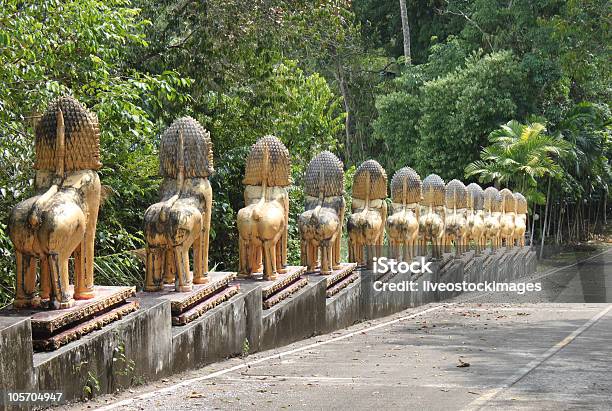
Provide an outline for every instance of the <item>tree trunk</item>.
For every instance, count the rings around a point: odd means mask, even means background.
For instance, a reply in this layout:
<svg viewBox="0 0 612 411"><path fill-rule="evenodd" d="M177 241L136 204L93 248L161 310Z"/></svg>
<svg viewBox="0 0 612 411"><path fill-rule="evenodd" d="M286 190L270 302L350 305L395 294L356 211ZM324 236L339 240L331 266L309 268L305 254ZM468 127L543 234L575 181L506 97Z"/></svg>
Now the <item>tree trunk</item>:
<svg viewBox="0 0 612 411"><path fill-rule="evenodd" d="M607 225L607 203L608 191L606 188L604 195L604 206L603 210L604 226L605 228Z"/></svg>
<svg viewBox="0 0 612 411"><path fill-rule="evenodd" d="M562 230L563 216L564 214L562 213L563 207L564 206L560 206L559 209L559 217L557 223L557 231L555 239L555 244L559 246L561 239L561 234Z"/></svg>
<svg viewBox="0 0 612 411"><path fill-rule="evenodd" d="M535 252L535 248L533 246L534 237L535 223L535 217L537 208L537 204L534 204L532 215L531 228L529 245Z"/></svg>
<svg viewBox="0 0 612 411"><path fill-rule="evenodd" d="M544 216L544 221L543 228L541 231L542 235L540 253L540 260L542 257L543 253L544 243L546 235L545 231L546 229L548 217L549 204L550 200L551 182L552 179L549 176L549 180L547 192L546 204Z"/></svg>
<svg viewBox="0 0 612 411"><path fill-rule="evenodd" d="M601 200L600 200L596 203L595 208L595 220L593 223L593 232L598 233L600 232L599 227L599 210L601 207Z"/></svg>
<svg viewBox="0 0 612 411"><path fill-rule="evenodd" d="M335 75L343 100L344 109L346 114L345 121L345 142L344 146L345 152L344 164L351 164L351 148L352 140L351 136L352 120L352 110L350 104L350 99L348 87L346 81L343 67L338 56L336 56L336 71Z"/></svg>
<svg viewBox="0 0 612 411"><path fill-rule="evenodd" d="M406 0L399 0L400 6L400 12L401 16L403 37L404 53L405 61L407 65L411 65L411 59L410 36L410 31L408 18L407 13Z"/></svg>
<svg viewBox="0 0 612 411"><path fill-rule="evenodd" d="M550 233L551 225L553 220L554 219L550 218L546 227L546 236L549 237L550 237ZM554 214L555 207L553 203L550 207L549 212L549 213L552 217Z"/></svg>
<svg viewBox="0 0 612 411"><path fill-rule="evenodd" d="M567 238L566 243L570 243L572 239L571 234L571 218L570 214L571 210L569 203L567 206L567 215L566 213L567 221Z"/></svg>

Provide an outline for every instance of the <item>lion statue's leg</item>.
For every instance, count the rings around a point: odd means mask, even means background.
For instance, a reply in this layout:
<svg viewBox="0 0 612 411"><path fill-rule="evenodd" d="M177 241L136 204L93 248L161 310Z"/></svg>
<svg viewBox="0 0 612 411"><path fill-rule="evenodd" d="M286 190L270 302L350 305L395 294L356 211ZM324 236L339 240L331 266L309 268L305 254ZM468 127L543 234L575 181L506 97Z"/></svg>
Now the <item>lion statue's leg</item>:
<svg viewBox="0 0 612 411"><path fill-rule="evenodd" d="M263 249L264 255L263 259L264 265L264 279L269 280L276 280L277 276L276 269L276 244L271 240L267 240L263 242Z"/></svg>
<svg viewBox="0 0 612 411"><path fill-rule="evenodd" d="M42 300L49 300L50 298L51 291L50 278L50 274L48 260L47 258L41 258L40 261L40 295Z"/></svg>
<svg viewBox="0 0 612 411"><path fill-rule="evenodd" d="M16 266L17 270L16 281L16 296L12 306L17 308L32 307L37 307L40 303L40 299L36 294L36 257L16 251Z"/></svg>
<svg viewBox="0 0 612 411"><path fill-rule="evenodd" d="M276 269L278 273L282 273L283 274L287 272L286 268L283 264L283 248L284 246L282 241L278 241L275 246L276 262Z"/></svg>
<svg viewBox="0 0 612 411"><path fill-rule="evenodd" d="M176 290L180 292L187 292L192 291L193 287L192 276L189 266L189 256L188 252L189 248L183 244L178 246L173 247L174 259L174 263L176 271L178 284L177 285Z"/></svg>
<svg viewBox="0 0 612 411"><path fill-rule="evenodd" d="M69 255L53 251L48 252L48 261L52 292L50 303L55 309L64 309L74 306L74 300L69 288L69 276L68 267Z"/></svg>
<svg viewBox="0 0 612 411"><path fill-rule="evenodd" d="M163 274L164 284L175 284L176 280L174 260L174 256L172 248L168 247L164 251L166 255L164 259L165 263L163 269Z"/></svg>
<svg viewBox="0 0 612 411"><path fill-rule="evenodd" d="M164 268L166 264L166 251L162 248L152 248L148 246L146 248L146 259L147 257L146 268L145 291L158 291L163 289L163 278Z"/></svg>

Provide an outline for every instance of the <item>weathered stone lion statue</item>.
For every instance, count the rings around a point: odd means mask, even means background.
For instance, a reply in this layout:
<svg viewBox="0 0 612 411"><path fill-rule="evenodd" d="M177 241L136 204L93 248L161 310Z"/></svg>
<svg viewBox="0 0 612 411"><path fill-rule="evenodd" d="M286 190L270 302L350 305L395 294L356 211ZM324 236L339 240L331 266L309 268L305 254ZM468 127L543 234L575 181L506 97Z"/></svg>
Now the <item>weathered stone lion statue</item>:
<svg viewBox="0 0 612 411"><path fill-rule="evenodd" d="M440 258L442 253L441 249L445 232L445 219L446 215L445 208L445 193L446 189L444 181L437 174L432 174L423 179L423 198L421 202L424 209L419 220L419 230L421 241L422 252L426 254L427 248L427 242L431 240L432 248L432 258Z"/></svg>
<svg viewBox="0 0 612 411"><path fill-rule="evenodd" d="M473 241L475 246L476 254L480 253L482 249L486 248L484 213L483 209L484 205L484 191L477 183L472 183L467 186L468 196L468 212L467 216L468 236L468 241Z"/></svg>
<svg viewBox="0 0 612 411"><path fill-rule="evenodd" d="M373 247L375 254L380 255L384 238L385 224L387 216L387 206L386 202L387 192L387 176L385 171L379 163L374 160L367 160L359 166L354 175L352 194L351 214L347 223L347 227L349 238L349 261L357 263L362 266L367 265L365 247Z"/></svg>
<svg viewBox="0 0 612 411"><path fill-rule="evenodd" d="M175 291L184 292L192 291L193 283L202 284L207 282L209 238L212 204L212 190L208 177L214 172L212 145L209 133L192 117L184 117L175 121L163 134L160 147L160 172L164 179L160 187L161 201L149 207L144 214L144 229L147 246L145 291L156 291L162 289L164 283L175 283ZM189 251L193 246L193 273L190 269Z"/></svg>
<svg viewBox="0 0 612 411"><path fill-rule="evenodd" d="M514 230L515 243L517 246L524 247L525 245L525 236L527 220L528 206L526 198L520 193L514 193L516 203L515 232Z"/></svg>
<svg viewBox="0 0 612 411"><path fill-rule="evenodd" d="M485 228L485 232L486 242L490 241L492 250L498 248L500 244L501 223L500 219L501 215L501 206L502 200L499 191L494 187L487 187L484 191Z"/></svg>
<svg viewBox="0 0 612 411"><path fill-rule="evenodd" d="M277 273L283 273L287 264L287 250L289 199L286 188L290 183L290 159L288 150L278 138L271 136L265 136L257 141L252 147L246 162L245 177L243 181L245 185L245 207L238 212L237 223L239 234L239 274L243 276L251 276L260 270L263 258L263 274L265 280L273 280L277 278Z"/></svg>
<svg viewBox="0 0 612 411"><path fill-rule="evenodd" d="M411 167L404 167L396 172L392 178L391 187L391 195L392 201L390 217L387 220L387 232L389 240L389 244L398 260L408 261L416 256L416 244L418 239L420 210L419 203L422 197L422 183L419 175Z"/></svg>
<svg viewBox="0 0 612 411"><path fill-rule="evenodd" d="M454 242L455 252L457 256L466 251L468 239L467 212L467 199L468 195L466 187L461 181L455 179L447 183L445 193L445 205L446 209L445 226L445 240L444 238L445 247L449 248Z"/></svg>
<svg viewBox="0 0 612 411"><path fill-rule="evenodd" d="M502 242L506 247L510 247L514 246L515 230L516 200L512 192L509 189L505 188L500 191L502 199L502 206L500 224L500 234Z"/></svg>
<svg viewBox="0 0 612 411"><path fill-rule="evenodd" d="M323 151L310 162L305 172L305 212L301 214L298 220L298 225L301 237L301 260L309 272L314 272L317 266L319 251L321 256L321 274L331 274L332 269L340 269L340 246L345 209L343 164L335 155L328 151Z"/></svg>
<svg viewBox="0 0 612 411"><path fill-rule="evenodd" d="M101 184L96 170L101 167L99 152L99 127L97 117L72 97L63 97L52 102L37 124L35 132L36 170L35 184L36 195L16 205L11 212L8 225L10 237L15 247L17 268L16 295L13 304L15 308L40 306L41 300L49 300L51 307L58 309L68 308L74 305L74 299L89 299L94 297L93 278L94 239L100 202ZM69 257L74 255L74 290L69 284ZM40 297L37 291L36 276L37 259L40 263Z"/></svg>

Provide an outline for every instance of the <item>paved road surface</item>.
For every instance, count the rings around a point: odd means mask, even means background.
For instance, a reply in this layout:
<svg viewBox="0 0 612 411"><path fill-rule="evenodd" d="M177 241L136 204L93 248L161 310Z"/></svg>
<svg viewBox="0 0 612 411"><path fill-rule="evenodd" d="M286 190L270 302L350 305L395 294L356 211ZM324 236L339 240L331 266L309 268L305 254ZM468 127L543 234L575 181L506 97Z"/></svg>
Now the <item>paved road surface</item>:
<svg viewBox="0 0 612 411"><path fill-rule="evenodd" d="M543 282L544 292L524 296L493 294L483 296L465 295L449 304L434 304L405 311L390 317L357 325L337 333L316 337L276 350L256 354L243 359L233 359L115 396L102 397L88 404L78 404L75 409L107 408L126 410L288 409L295 410L340 409L417 409L421 410L450 409L612 409L612 247L584 262L556 269L537 281Z"/></svg>

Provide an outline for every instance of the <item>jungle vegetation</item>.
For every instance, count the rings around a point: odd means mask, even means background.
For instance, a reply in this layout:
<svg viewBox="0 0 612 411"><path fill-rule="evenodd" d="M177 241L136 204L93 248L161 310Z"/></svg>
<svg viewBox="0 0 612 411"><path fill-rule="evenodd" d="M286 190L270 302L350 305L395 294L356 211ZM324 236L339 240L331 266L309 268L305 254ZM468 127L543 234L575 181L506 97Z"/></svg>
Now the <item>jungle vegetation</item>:
<svg viewBox="0 0 612 411"><path fill-rule="evenodd" d="M193 115L212 133L217 173L212 179L214 194L211 264L219 269L235 269L237 257L236 212L241 208L244 161L250 145L263 134L276 134L288 147L293 159L292 220L300 212L302 173L309 160L321 149L333 150L343 160L349 177L355 166L369 157L379 160L389 174L408 164L423 176L434 171L445 179L457 178L521 190L529 196L531 212L549 218L530 219L534 240L560 243L586 241L603 229L607 218L612 148L610 141L611 57L610 3L603 0L213 0L52 0L40 1L0 0L0 303L9 301L14 278L12 248L5 229L10 207L32 194L33 124L51 99L63 94L73 95L98 114L101 126L104 197L97 232L96 282L138 284L144 275L136 250L143 249L142 221L144 210L155 201L159 184L157 151L161 132L178 116ZM296 224L291 224L292 261L299 259Z"/></svg>

